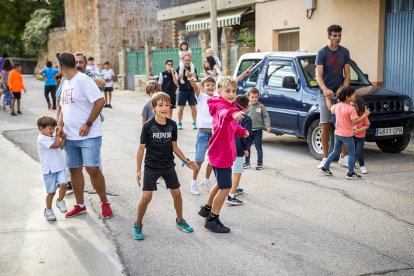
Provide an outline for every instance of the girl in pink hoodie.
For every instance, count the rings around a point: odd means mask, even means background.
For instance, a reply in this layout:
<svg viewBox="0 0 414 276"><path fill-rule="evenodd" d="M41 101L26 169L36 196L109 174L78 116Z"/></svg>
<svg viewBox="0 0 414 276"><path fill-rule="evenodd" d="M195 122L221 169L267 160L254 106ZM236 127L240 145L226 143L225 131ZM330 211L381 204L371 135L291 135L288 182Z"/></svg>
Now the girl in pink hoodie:
<svg viewBox="0 0 414 276"><path fill-rule="evenodd" d="M218 89L220 96L208 100L209 111L213 119L213 133L209 143L208 155L210 164L213 168L218 183L211 189L207 203L201 207L199 213L202 217L206 217L205 227L215 233L229 233L230 229L222 224L219 219L219 213L222 206L229 193L232 183L232 166L236 156L236 148L234 136L245 137L249 136L249 132L236 123L243 118L243 114L238 109L233 106L236 98L236 92L237 82L233 79L229 77L222 77L218 83Z"/></svg>

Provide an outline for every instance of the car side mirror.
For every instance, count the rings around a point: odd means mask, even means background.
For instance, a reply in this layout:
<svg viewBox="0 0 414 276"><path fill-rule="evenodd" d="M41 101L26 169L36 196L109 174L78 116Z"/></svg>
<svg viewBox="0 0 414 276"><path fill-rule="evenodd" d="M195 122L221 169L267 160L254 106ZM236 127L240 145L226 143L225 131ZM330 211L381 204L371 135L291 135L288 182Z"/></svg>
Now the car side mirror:
<svg viewBox="0 0 414 276"><path fill-rule="evenodd" d="M285 76L284 78L283 76L282 87L284 88L291 89L295 89L296 91L298 84L296 82L294 77L292 76Z"/></svg>

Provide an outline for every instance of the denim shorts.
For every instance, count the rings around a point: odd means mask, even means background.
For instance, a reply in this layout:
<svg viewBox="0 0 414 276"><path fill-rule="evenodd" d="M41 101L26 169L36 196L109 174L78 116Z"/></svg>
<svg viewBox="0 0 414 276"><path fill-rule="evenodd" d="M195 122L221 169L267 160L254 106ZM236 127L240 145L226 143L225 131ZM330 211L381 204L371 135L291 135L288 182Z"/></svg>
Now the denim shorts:
<svg viewBox="0 0 414 276"><path fill-rule="evenodd" d="M245 157L236 157L235 161L234 162L232 167L233 173L242 174L244 172L244 168L243 165L245 161Z"/></svg>
<svg viewBox="0 0 414 276"><path fill-rule="evenodd" d="M102 142L102 136L97 137L85 139L86 140L67 140L64 148L65 152L66 160L66 164L68 168L94 167L100 166L100 154Z"/></svg>
<svg viewBox="0 0 414 276"><path fill-rule="evenodd" d="M210 131L205 131L199 130L197 136L196 145L195 162L202 163L204 162L205 158L208 148L209 140L210 140L212 136L212 132Z"/></svg>
<svg viewBox="0 0 414 276"><path fill-rule="evenodd" d="M229 168L218 168L213 166L213 171L217 180L217 184L219 189L230 189L232 186L232 171L231 167Z"/></svg>
<svg viewBox="0 0 414 276"><path fill-rule="evenodd" d="M51 193L55 193L57 189L57 188L60 184L64 184L67 185L68 181L67 177L66 170L62 170L64 171L54 172L56 173L43 174L44 181L46 188L46 192L50 194Z"/></svg>

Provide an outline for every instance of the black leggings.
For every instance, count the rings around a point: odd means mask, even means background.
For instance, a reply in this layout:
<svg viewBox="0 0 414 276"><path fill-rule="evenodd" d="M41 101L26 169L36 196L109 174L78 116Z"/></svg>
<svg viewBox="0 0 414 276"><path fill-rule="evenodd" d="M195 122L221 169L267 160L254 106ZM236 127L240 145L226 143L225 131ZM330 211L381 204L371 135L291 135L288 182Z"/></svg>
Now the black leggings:
<svg viewBox="0 0 414 276"><path fill-rule="evenodd" d="M57 89L56 85L51 85L53 86L45 86L44 93L47 103L50 103L49 94L50 93L51 93L52 101L53 108L56 108L56 89Z"/></svg>

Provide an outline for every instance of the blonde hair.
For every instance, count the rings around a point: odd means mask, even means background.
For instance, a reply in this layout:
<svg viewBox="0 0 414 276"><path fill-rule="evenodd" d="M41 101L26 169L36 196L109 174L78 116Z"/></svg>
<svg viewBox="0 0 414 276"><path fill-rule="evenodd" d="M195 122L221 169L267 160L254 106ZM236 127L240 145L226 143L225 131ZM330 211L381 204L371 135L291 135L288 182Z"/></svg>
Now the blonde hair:
<svg viewBox="0 0 414 276"><path fill-rule="evenodd" d="M49 126L55 127L57 126L57 122L56 119L53 118L48 116L42 116L38 118L37 123L38 128L45 128Z"/></svg>
<svg viewBox="0 0 414 276"><path fill-rule="evenodd" d="M212 84L216 85L216 81L213 77L209 76L206 77L201 80L201 86L203 87L205 83L214 83Z"/></svg>
<svg viewBox="0 0 414 276"><path fill-rule="evenodd" d="M171 99L169 95L167 93L163 92L156 92L151 98L151 103L153 108L155 108L157 104L158 101L161 100L164 102L168 102L171 103Z"/></svg>
<svg viewBox="0 0 414 276"><path fill-rule="evenodd" d="M224 76L220 78L217 84L217 87L218 89L223 88L227 86L232 86L236 88L237 86L237 81L233 78L229 76Z"/></svg>
<svg viewBox="0 0 414 276"><path fill-rule="evenodd" d="M151 80L147 82L145 86L145 90L147 95L150 95L152 93L159 92L160 90L159 84L155 81L153 80Z"/></svg>

